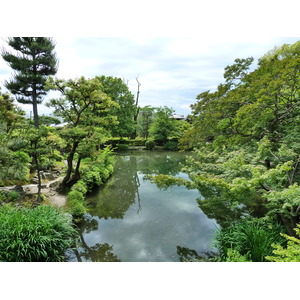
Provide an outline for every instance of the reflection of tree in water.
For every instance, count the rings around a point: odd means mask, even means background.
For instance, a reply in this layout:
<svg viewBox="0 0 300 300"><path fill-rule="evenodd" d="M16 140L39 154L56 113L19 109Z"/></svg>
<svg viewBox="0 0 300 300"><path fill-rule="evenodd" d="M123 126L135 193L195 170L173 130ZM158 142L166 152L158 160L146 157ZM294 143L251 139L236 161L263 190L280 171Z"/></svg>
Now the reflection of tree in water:
<svg viewBox="0 0 300 300"><path fill-rule="evenodd" d="M89 233L90 232L98 229L98 223L96 219L92 218L88 215L84 219L80 224L79 228L80 244L80 248L73 250L78 262L81 262L83 257L86 260L96 262L118 262L120 261L116 255L112 253L113 247L107 243L101 244L97 243L93 246L88 246L83 237L83 232Z"/></svg>
<svg viewBox="0 0 300 300"><path fill-rule="evenodd" d="M78 250L78 249L74 251L78 261L81 262L83 256L86 260L90 261L95 262L120 262L116 255L112 253L113 247L107 243L101 244L96 243L94 246L90 247L86 246L88 245L83 245L83 251Z"/></svg>
<svg viewBox="0 0 300 300"><path fill-rule="evenodd" d="M185 161L185 156L181 153L172 153L172 156L167 153L162 152L157 154L154 153L150 155L146 153L146 154L137 158L138 170L144 174L156 174L154 175L162 174L175 176L180 172Z"/></svg>
<svg viewBox="0 0 300 300"><path fill-rule="evenodd" d="M232 202L225 200L220 197L208 197L204 199L197 199L200 209L205 213L207 217L211 219L215 219L221 227L226 227L234 221L239 219L243 216L251 214L252 215L259 217L263 216L265 212L263 210L262 206L257 203L247 203L247 202L240 204L233 204Z"/></svg>
<svg viewBox="0 0 300 300"><path fill-rule="evenodd" d="M138 212L141 208L141 200L139 196L139 188L140 184L138 176L138 172L142 172L144 174L164 174L175 175L179 173L181 168L181 163L185 162L185 156L180 153L172 153L172 155L163 152L157 153L148 151L144 152L136 152L135 155L131 155L117 156L117 160L113 176L107 181L105 185L101 187L88 198L90 208L89 212L93 215L106 219L111 218L123 219L125 213L133 203L137 200L139 205Z"/></svg>
<svg viewBox="0 0 300 300"><path fill-rule="evenodd" d="M207 261L215 257L216 253L209 251L198 254L195 250L184 247L177 246L177 253L181 262L185 262L202 261Z"/></svg>
<svg viewBox="0 0 300 300"><path fill-rule="evenodd" d="M139 200L138 188L139 184L137 173L136 158L132 156L131 157L125 156L123 157L118 157L118 161L116 164L113 176L109 179L105 185L97 190L97 194L88 198L90 207L89 212L93 215L106 219L111 218L115 218L122 219L125 213L134 202L136 198Z"/></svg>
<svg viewBox="0 0 300 300"><path fill-rule="evenodd" d="M157 153L148 151L128 156L117 156L117 159L113 176L100 188L88 197L89 209L90 215L86 215L85 219L81 223L79 227L81 243L81 247L74 252L78 261L82 261L82 259L94 261L120 261L117 256L112 253L113 247L106 243L101 244L97 243L92 246L88 246L84 239L84 233L98 230L98 221L94 216L105 219L112 218L122 219L124 215L131 205L137 200L139 205L138 212L141 208L141 200L139 196L139 188L140 184L138 176L138 172L146 174L162 174L175 175L179 173L182 166L181 165L185 160L185 155L172 153L172 156L165 153Z"/></svg>

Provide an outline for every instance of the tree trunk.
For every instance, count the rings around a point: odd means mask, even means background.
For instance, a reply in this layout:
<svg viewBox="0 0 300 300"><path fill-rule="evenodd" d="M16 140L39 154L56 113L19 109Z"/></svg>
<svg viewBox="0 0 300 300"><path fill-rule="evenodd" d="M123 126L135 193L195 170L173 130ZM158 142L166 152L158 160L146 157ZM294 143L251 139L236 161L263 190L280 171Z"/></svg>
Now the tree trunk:
<svg viewBox="0 0 300 300"><path fill-rule="evenodd" d="M33 112L34 124L35 128L38 128L39 126L38 109L37 106L37 102L36 89L35 85L33 85L32 98Z"/></svg>
<svg viewBox="0 0 300 300"><path fill-rule="evenodd" d="M131 138L134 139L136 138L137 134L137 120L139 112L138 104L139 100L140 88L141 85L139 81L138 82L138 78L137 76L136 80L138 84L138 88L136 98L136 104L135 102L136 109L136 113L134 117L135 128L133 133L132 134Z"/></svg>
<svg viewBox="0 0 300 300"><path fill-rule="evenodd" d="M38 181L38 201L41 202L41 178L39 165L38 160L37 147L38 149L38 141L34 141L34 154L33 159L34 163L36 166ZM39 126L38 114L37 103L36 86L37 85L33 84L32 99L33 109L34 125L37 130Z"/></svg>
<svg viewBox="0 0 300 300"><path fill-rule="evenodd" d="M34 149L33 160L35 165L36 165L38 181L38 194L37 198L38 202L41 202L42 198L41 200L41 180L40 169L38 160L37 149L37 141L35 141L34 144Z"/></svg>
<svg viewBox="0 0 300 300"><path fill-rule="evenodd" d="M288 235L293 236L295 237L296 235L295 230L294 230L296 226L296 221L295 219L297 218L290 218L290 219L283 217L285 216L280 215L288 234Z"/></svg>
<svg viewBox="0 0 300 300"><path fill-rule="evenodd" d="M80 174L79 169L81 161L81 157L79 157L77 163L76 168L74 174L71 178L66 184L69 188L70 187L76 183L80 178Z"/></svg>
<svg viewBox="0 0 300 300"><path fill-rule="evenodd" d="M60 186L62 190L69 185L68 183L71 177L72 172L73 168L73 161L76 150L79 144L79 141L74 141L73 144L72 149L67 159L67 168L66 175L63 180Z"/></svg>

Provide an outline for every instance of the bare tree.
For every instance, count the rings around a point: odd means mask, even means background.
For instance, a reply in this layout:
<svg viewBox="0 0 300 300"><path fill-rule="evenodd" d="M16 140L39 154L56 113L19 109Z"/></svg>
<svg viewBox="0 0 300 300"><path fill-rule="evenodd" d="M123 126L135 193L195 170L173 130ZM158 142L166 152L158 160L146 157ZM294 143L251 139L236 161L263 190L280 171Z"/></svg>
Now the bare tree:
<svg viewBox="0 0 300 300"><path fill-rule="evenodd" d="M137 124L137 120L139 112L139 107L138 105L140 92L140 88L141 84L138 79L139 75L138 75L136 79L136 80L138 84L136 99L135 105L136 107L136 113L134 117L135 129L132 135L132 139L135 139L137 135L137 128L136 130Z"/></svg>

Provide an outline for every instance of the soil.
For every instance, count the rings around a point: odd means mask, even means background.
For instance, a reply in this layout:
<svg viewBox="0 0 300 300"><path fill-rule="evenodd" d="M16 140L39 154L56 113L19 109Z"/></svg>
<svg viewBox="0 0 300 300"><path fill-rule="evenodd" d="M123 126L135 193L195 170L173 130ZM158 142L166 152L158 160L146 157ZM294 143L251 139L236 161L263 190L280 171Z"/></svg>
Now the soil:
<svg viewBox="0 0 300 300"><path fill-rule="evenodd" d="M58 193L56 190L57 186L53 187L51 187L54 183L59 181L60 179L59 178L48 182L43 182L42 185L41 193L45 195L50 203L53 205L58 207L62 207L66 205L66 196ZM32 185L23 186L24 190L27 194L37 194L38 190L38 188L36 184L30 184Z"/></svg>

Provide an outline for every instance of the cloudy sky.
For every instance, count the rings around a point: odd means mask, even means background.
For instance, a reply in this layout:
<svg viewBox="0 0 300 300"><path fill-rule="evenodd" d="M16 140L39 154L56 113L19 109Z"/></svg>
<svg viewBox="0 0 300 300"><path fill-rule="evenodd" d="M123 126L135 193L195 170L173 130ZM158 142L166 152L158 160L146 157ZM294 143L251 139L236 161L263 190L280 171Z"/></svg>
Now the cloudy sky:
<svg viewBox="0 0 300 300"><path fill-rule="evenodd" d="M140 106L150 105L157 107L166 105L173 108L177 114L188 114L190 110L190 105L195 103L197 94L207 90L214 90L219 83L223 82L223 73L226 66L232 64L235 58L245 58L253 55L255 61L271 49L286 43L295 43L299 38L271 38L266 37L246 38L242 38L174 37L63 37L54 37L56 44L55 50L59 61L59 67L57 77L67 79L83 76L90 78L99 75L119 77L126 81L132 93L136 96L137 88L137 76L140 83ZM4 90L3 82L11 77L12 71L4 60L0 58L0 81L2 90ZM40 114L48 114L52 112L41 104L39 110ZM9 48L3 37L0 42L1 46ZM30 104L23 107L27 112L31 110Z"/></svg>

